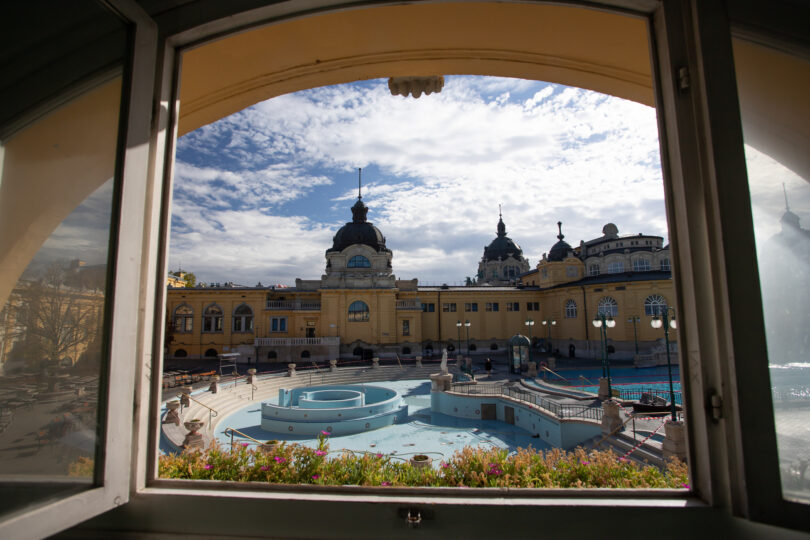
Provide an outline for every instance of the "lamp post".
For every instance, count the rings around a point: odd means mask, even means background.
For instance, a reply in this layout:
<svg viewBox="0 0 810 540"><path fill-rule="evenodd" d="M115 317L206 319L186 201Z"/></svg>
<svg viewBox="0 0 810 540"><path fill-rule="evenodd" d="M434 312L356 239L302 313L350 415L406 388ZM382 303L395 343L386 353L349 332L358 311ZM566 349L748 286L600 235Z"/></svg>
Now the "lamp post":
<svg viewBox="0 0 810 540"><path fill-rule="evenodd" d="M528 361L531 362L532 360L532 327L534 326L535 322L535 321L529 318L528 317L524 324L528 327L529 335L529 356Z"/></svg>
<svg viewBox="0 0 810 540"><path fill-rule="evenodd" d="M462 350L460 340L460 331L462 324L460 320L456 322L457 329L457 333L458 355L461 355Z"/></svg>
<svg viewBox="0 0 810 540"><path fill-rule="evenodd" d="M674 308L666 306L658 309L658 314L654 316L650 323L653 328L664 328L666 351L670 393L670 403L671 417L673 422L677 421L675 399L669 345L669 328L676 329L676 325L675 312Z"/></svg>
<svg viewBox="0 0 810 540"><path fill-rule="evenodd" d="M464 325L466 329L466 337L467 353L468 357L470 355L469 334L471 324L469 320L466 320L464 324Z"/></svg>
<svg viewBox="0 0 810 540"><path fill-rule="evenodd" d="M637 355L639 354L637 334L637 329L636 325L639 321L640 323L640 318L636 316L633 316L629 318L628 317L627 322L632 322L633 324L634 333L635 353Z"/></svg>
<svg viewBox="0 0 810 540"><path fill-rule="evenodd" d="M551 343L551 328L556 325L556 319L547 319L542 321L542 325L547 326L548 330L548 351L550 354L553 350Z"/></svg>
<svg viewBox="0 0 810 540"><path fill-rule="evenodd" d="M610 328L615 327L616 322L612 316L606 316L604 312L598 311L592 322L595 327L600 329L600 334L602 349L602 363L603 377L607 377L608 393L608 399L612 398L612 391L609 365L609 361L607 357L606 331L608 327Z"/></svg>

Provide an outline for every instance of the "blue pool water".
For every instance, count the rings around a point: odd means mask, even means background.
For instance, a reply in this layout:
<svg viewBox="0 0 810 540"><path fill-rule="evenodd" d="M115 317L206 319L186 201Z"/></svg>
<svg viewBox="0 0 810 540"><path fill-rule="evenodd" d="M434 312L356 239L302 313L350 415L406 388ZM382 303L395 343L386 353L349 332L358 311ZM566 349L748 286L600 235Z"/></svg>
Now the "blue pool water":
<svg viewBox="0 0 810 540"><path fill-rule="evenodd" d="M402 422L375 430L347 435L329 437L329 453L339 454L344 451L379 453L395 458L408 459L415 454L429 454L436 463L451 456L466 446L503 448L510 451L531 446L536 449L551 449L549 445L520 428L497 421L459 418L431 412L430 407L430 382L422 380L405 381L387 381L374 384L398 391L408 406L408 415ZM218 424L215 436L224 447L230 446L231 438L223 432L228 428L234 428L258 440L274 439L291 441L311 447L317 447L317 438L304 436L296 437L286 433L272 433L261 429L261 404L254 403L226 417ZM237 438L235 443L245 442Z"/></svg>
<svg viewBox="0 0 810 540"><path fill-rule="evenodd" d="M662 395L669 392L669 381L668 370L666 366L658 366L647 368L617 368L611 367L610 371L612 388L624 392L639 392L653 390ZM556 372L567 380L564 380L549 373L544 379L549 382L558 383L565 387L594 393L598 393L598 380L602 375L602 368L591 368L590 369L560 370ZM681 394L680 375L678 366L672 366L673 388L676 394L675 403L681 404Z"/></svg>

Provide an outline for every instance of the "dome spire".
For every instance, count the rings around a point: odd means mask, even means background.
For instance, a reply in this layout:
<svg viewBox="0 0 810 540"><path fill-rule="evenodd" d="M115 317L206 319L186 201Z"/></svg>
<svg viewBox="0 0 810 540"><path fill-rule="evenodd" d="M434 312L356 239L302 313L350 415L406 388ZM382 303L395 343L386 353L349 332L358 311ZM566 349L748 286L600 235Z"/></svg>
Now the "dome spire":
<svg viewBox="0 0 810 540"><path fill-rule="evenodd" d="M559 221L557 222L559 233L557 236L557 237L561 242L564 238L564 236L561 231L561 221Z"/></svg>
<svg viewBox="0 0 810 540"><path fill-rule="evenodd" d="M499 204L499 221L497 227L497 236L500 237L505 237L506 235L505 225L502 219L502 211L501 204Z"/></svg>
<svg viewBox="0 0 810 540"><path fill-rule="evenodd" d="M358 168L358 200L362 200L361 189L362 168Z"/></svg>

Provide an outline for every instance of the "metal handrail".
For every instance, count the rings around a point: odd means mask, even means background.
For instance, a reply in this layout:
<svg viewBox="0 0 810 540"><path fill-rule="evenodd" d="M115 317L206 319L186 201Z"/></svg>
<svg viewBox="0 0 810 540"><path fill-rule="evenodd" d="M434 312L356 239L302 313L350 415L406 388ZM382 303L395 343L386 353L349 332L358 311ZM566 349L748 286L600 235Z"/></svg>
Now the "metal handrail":
<svg viewBox="0 0 810 540"><path fill-rule="evenodd" d="M209 409L209 428L211 423L212 418L218 416L218 411L194 398L190 394L186 394L180 393L175 397L181 398L185 395L187 395L189 399Z"/></svg>
<svg viewBox="0 0 810 540"><path fill-rule="evenodd" d="M254 442L259 445L264 445L265 443L254 438L236 429L228 427L230 428L225 429L224 434L230 434L231 442L231 448L233 448L234 442L234 433L235 433Z"/></svg>
<svg viewBox="0 0 810 540"><path fill-rule="evenodd" d="M541 366L541 368L545 371L550 373L556 376L564 381L570 385L571 383L568 379L562 376L545 366Z"/></svg>
<svg viewBox="0 0 810 540"><path fill-rule="evenodd" d="M504 396L535 405L539 408L547 410L559 418L585 418L600 421L603 414L602 409L579 405L561 404L544 398L528 391L499 385L489 385L483 384L475 385L452 383L450 391L468 395L499 396Z"/></svg>

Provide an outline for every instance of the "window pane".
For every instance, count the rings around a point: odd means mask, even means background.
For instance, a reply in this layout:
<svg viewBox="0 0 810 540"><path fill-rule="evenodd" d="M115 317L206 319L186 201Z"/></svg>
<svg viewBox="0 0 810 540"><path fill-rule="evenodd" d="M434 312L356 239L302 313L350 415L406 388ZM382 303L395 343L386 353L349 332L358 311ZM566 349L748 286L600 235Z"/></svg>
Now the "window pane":
<svg viewBox="0 0 810 540"><path fill-rule="evenodd" d="M779 461L784 496L793 501L810 502L810 431L807 427L810 420L810 291L807 286L810 280L810 172L806 155L810 142L810 103L807 98L810 87L810 61L742 40L733 42L743 124L748 176L756 241L774 409Z"/></svg>
<svg viewBox="0 0 810 540"><path fill-rule="evenodd" d="M114 170L121 87L120 78L97 87L26 128L5 142L2 163L0 229L16 246L3 246L2 253L11 254L0 262L0 406L0 496L4 502L0 513L12 511L33 502L92 487L100 441L99 386L106 355L105 313ZM7 489L15 492L13 497L4 496Z"/></svg>

